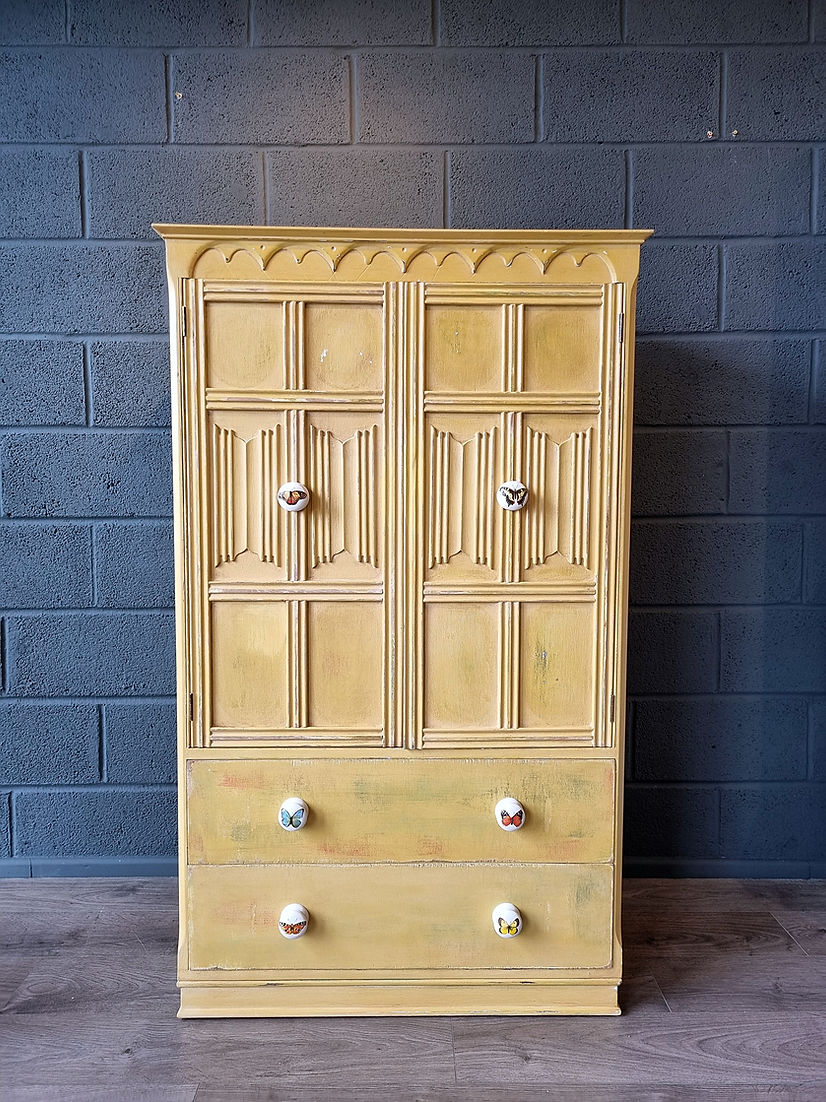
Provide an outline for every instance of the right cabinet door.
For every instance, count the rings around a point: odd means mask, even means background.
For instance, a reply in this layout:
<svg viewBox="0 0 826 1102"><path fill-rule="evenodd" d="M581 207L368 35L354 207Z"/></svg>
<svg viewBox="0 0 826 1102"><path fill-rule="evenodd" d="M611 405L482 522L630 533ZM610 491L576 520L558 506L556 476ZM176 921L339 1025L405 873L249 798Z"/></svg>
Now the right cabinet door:
<svg viewBox="0 0 826 1102"><path fill-rule="evenodd" d="M607 516L611 487L608 467L615 374L618 363L618 285L544 289L431 287L425 293L423 416L420 429L424 625L423 640L423 744L429 746L593 745L605 708L606 677L601 676L607 633L604 611Z"/></svg>

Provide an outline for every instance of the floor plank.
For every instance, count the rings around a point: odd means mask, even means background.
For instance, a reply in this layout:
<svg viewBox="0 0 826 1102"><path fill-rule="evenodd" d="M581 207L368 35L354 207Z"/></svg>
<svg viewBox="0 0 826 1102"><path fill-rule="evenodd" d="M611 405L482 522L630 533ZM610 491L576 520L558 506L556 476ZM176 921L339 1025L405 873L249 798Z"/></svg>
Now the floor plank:
<svg viewBox="0 0 826 1102"><path fill-rule="evenodd" d="M822 910L801 911L784 907L775 907L772 911L773 916L803 950L808 956L826 956L826 907Z"/></svg>
<svg viewBox="0 0 826 1102"><path fill-rule="evenodd" d="M631 1086L710 1086L719 1087L788 1086L826 1082L826 1016L817 1013L787 1014L750 1013L746 1014L707 1013L674 1015L637 1021L631 1016L612 1020L554 1019L512 1019L505 1023L480 1019L456 1020L455 1033L457 1081L460 1086L537 1086L549 1083Z"/></svg>

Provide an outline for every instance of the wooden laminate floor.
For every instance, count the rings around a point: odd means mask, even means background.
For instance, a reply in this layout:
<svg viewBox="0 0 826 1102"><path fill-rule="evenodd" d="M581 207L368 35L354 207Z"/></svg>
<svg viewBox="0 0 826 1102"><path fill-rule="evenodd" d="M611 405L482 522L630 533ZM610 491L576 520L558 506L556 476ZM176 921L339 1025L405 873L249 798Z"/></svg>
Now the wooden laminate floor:
<svg viewBox="0 0 826 1102"><path fill-rule="evenodd" d="M0 880L0 1101L5 1102L192 1102L257 1102L319 1099L466 1102L665 1100L793 1099L826 1102L826 881L627 880L624 916L626 968L621 1018L457 1018L182 1021L175 1018L176 883L169 880Z"/></svg>

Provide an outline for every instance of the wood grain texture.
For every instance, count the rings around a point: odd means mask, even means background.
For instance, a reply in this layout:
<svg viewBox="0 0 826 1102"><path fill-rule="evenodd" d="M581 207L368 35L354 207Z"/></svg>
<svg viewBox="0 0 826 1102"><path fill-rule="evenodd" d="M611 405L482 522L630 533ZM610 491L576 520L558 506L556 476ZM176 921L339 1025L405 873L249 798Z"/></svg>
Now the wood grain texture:
<svg viewBox="0 0 826 1102"><path fill-rule="evenodd" d="M176 883L160 880L0 881L0 974L12 999L0 1013L0 1061L3 1102L121 1102L307 1102L311 1099L476 1102L557 1100L561 1102L750 1102L762 1099L819 1102L826 1096L826 1008L815 1003L818 988L826 991L821 958L810 957L778 924L769 907L785 908L784 919L817 925L826 908L826 882L626 881L626 965L621 1018L352 1019L257 1021L180 1021L175 1019Z"/></svg>

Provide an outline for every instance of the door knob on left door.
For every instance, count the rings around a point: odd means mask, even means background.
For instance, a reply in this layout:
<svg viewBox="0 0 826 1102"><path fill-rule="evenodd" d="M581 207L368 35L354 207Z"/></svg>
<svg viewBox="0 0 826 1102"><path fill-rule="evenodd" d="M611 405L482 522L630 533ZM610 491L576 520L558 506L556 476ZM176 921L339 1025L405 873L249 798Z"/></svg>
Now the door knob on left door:
<svg viewBox="0 0 826 1102"><path fill-rule="evenodd" d="M303 905L296 903L290 903L283 908L279 917L279 932L287 939L294 939L302 936L306 933L309 920L309 913Z"/></svg>
<svg viewBox="0 0 826 1102"><path fill-rule="evenodd" d="M517 800L511 797L505 797L496 804L494 811L496 821L502 829L508 832L518 830L525 824L525 813L523 805Z"/></svg>
<svg viewBox="0 0 826 1102"><path fill-rule="evenodd" d="M498 936L506 939L514 937L521 933L523 923L521 914L518 908L511 902L504 902L499 904L493 909L492 918L494 929Z"/></svg>
<svg viewBox="0 0 826 1102"><path fill-rule="evenodd" d="M291 481L283 484L279 487L276 496L279 506L288 511L296 512L305 509L309 503L309 489L299 482Z"/></svg>

